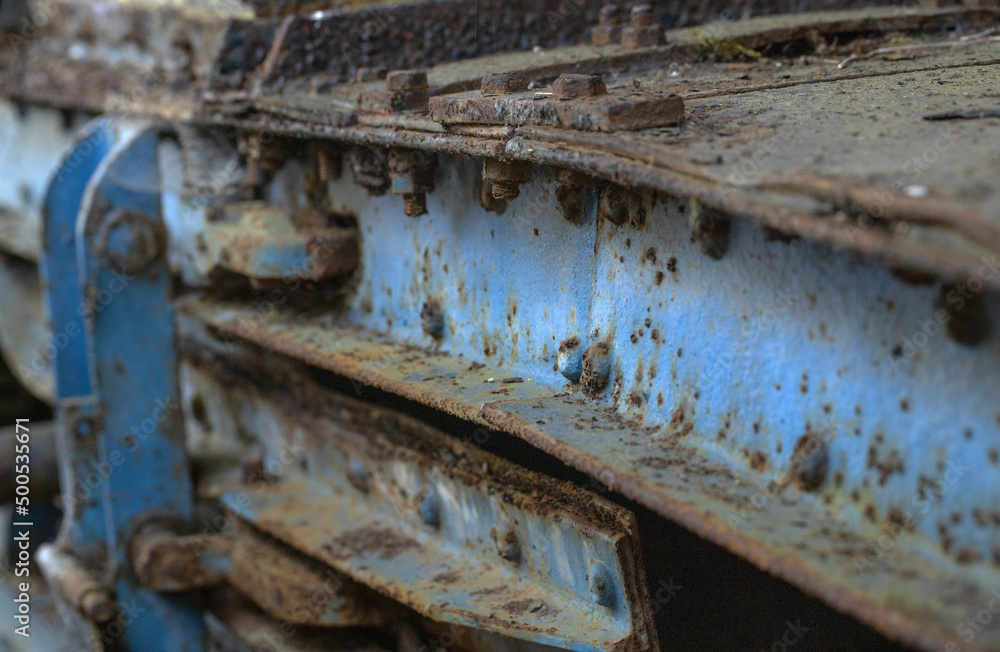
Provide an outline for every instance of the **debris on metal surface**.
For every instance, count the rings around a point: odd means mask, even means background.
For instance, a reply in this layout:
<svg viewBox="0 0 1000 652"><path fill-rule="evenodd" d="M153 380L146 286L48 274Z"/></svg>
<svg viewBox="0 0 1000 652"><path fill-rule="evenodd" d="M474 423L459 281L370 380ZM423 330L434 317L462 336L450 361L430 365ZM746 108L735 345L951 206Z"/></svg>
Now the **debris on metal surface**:
<svg viewBox="0 0 1000 652"><path fill-rule="evenodd" d="M538 2L483 9L477 2L59 2L5 3L0 13L0 146L11 169L0 184L0 349L21 385L54 408L54 438L36 432L32 495L64 510L61 536L36 554L69 628L94 648L248 650L280 640L282 649L412 650L436 635L438 647L475 650L654 650L674 643L659 622L640 526L670 520L903 643L924 650L1000 648L1000 620L980 621L971 637L961 628L993 601L1000 576L998 410L1000 204L997 114L1000 6L994 2L859 7L809 1L812 12L791 13L791 4ZM478 449L435 426L452 418L514 441L508 460ZM119 623L130 603L147 611L140 625ZM63 496L52 497L56 464ZM116 626L118 642L97 641Z"/></svg>

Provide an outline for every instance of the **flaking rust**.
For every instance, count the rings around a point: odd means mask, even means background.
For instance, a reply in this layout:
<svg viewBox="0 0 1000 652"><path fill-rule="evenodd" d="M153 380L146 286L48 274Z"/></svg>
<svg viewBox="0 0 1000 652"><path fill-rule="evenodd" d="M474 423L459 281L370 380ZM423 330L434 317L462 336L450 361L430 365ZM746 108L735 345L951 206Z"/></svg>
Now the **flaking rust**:
<svg viewBox="0 0 1000 652"><path fill-rule="evenodd" d="M233 356L210 366L199 364L189 379L197 392L256 407L244 413L233 428L261 439L264 446L289 446L289 438L304 437L312 471L286 466L272 483L255 486L252 492L237 484L223 491L223 503L253 527L344 575L436 620L462 624L508 636L575 650L658 650L650 615L635 519L630 512L581 489L526 470L453 439L402 414L336 395L306 378L297 364L270 354L263 363L268 373L250 372L251 357ZM273 373L295 385L295 392L282 391L264 377ZM579 558L586 564L573 575L554 571ZM601 568L601 582L591 583L587 568ZM433 518L428 519L428 496L435 496Z"/></svg>

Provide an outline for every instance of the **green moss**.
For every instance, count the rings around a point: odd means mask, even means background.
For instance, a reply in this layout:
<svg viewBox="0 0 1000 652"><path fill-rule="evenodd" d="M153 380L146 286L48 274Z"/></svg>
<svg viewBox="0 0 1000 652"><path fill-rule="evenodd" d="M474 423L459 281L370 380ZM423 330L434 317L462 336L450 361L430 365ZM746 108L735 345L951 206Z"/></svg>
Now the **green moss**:
<svg viewBox="0 0 1000 652"><path fill-rule="evenodd" d="M754 60L758 61L764 59L761 52L746 47L730 39L719 41L702 30L695 27L693 31L694 36L699 41L707 55L712 56L719 61L733 61L742 58L746 60Z"/></svg>

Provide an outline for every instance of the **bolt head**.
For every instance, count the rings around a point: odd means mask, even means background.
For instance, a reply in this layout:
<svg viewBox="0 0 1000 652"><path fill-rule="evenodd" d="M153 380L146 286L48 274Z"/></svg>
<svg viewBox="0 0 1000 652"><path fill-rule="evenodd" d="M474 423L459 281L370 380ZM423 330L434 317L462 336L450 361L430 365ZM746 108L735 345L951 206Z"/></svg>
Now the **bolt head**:
<svg viewBox="0 0 1000 652"><path fill-rule="evenodd" d="M369 493L371 486L371 475L364 463L360 460L353 460L350 465L347 472L347 478L351 485L363 493Z"/></svg>
<svg viewBox="0 0 1000 652"><path fill-rule="evenodd" d="M426 72L422 70L398 70L389 72L386 76L386 86L389 91L404 91L425 88L428 86L428 82Z"/></svg>
<svg viewBox="0 0 1000 652"><path fill-rule="evenodd" d="M98 236L98 253L104 256L113 267L124 274L131 276L137 275L158 258L163 248L163 233L161 225L148 215L137 211L119 209L110 213L101 226Z"/></svg>
<svg viewBox="0 0 1000 652"><path fill-rule="evenodd" d="M504 73L495 73L484 76L481 83L481 91L482 95L503 95L523 92L527 90L527 80L523 74L516 72L508 72Z"/></svg>
<svg viewBox="0 0 1000 652"><path fill-rule="evenodd" d="M513 528L507 528L500 532L493 530L495 544L499 556L508 561L516 563L520 560L521 554L521 549L519 540L516 533Z"/></svg>
<svg viewBox="0 0 1000 652"><path fill-rule="evenodd" d="M445 320L443 308L440 300L436 298L430 298L423 304L420 315L422 327L425 333L436 339L442 338L444 333Z"/></svg>
<svg viewBox="0 0 1000 652"><path fill-rule="evenodd" d="M572 382L575 382L580 379L583 369L583 347L580 338L574 335L560 342L557 355L557 369L562 375Z"/></svg>
<svg viewBox="0 0 1000 652"><path fill-rule="evenodd" d="M607 88L600 76L583 74L561 74L552 84L552 89L557 99L572 99L598 96L607 94Z"/></svg>
<svg viewBox="0 0 1000 652"><path fill-rule="evenodd" d="M601 7L599 14L599 25L605 26L609 25L613 25L619 22L619 9L618 5L612 4L606 4Z"/></svg>

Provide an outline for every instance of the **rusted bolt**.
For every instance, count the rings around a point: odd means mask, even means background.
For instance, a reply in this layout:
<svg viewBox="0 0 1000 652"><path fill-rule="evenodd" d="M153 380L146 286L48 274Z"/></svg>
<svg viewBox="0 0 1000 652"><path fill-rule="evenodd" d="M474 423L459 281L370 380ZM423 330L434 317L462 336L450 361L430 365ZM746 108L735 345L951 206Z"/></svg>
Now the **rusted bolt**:
<svg viewBox="0 0 1000 652"><path fill-rule="evenodd" d="M661 28L655 22L652 6L648 4L632 6L629 24L621 29L621 42L623 46L633 49L657 45L661 42L663 33Z"/></svg>
<svg viewBox="0 0 1000 652"><path fill-rule="evenodd" d="M349 160L354 175L354 179L357 184L367 189L372 196L379 196L385 193L389 186L388 155L385 149L362 146L352 147L349 153Z"/></svg>
<svg viewBox="0 0 1000 652"><path fill-rule="evenodd" d="M422 327L425 333L436 339L442 339L444 332L445 320L443 307L440 300L436 298L431 298L423 303L420 316Z"/></svg>
<svg viewBox="0 0 1000 652"><path fill-rule="evenodd" d="M492 182L492 194L494 199L507 201L511 201L519 196L519 185L531 181L531 164L525 161L503 161L496 159L485 159L482 177L483 181Z"/></svg>
<svg viewBox="0 0 1000 652"><path fill-rule="evenodd" d="M983 343L989 336L991 329L987 306L982 295L982 282L974 277L964 284L943 284L934 301L935 317L943 311L937 323L944 323L947 335L957 343L967 346L975 346ZM978 283L980 287L973 287Z"/></svg>
<svg viewBox="0 0 1000 652"><path fill-rule="evenodd" d="M527 90L527 80L523 74L516 72L508 72L504 73L495 73L489 74L483 77L481 83L481 94L489 96L492 95L503 95L523 92Z"/></svg>
<svg viewBox="0 0 1000 652"><path fill-rule="evenodd" d="M583 348L579 337L574 335L560 342L557 355L557 369L563 376L572 382L578 381L582 375L583 365Z"/></svg>
<svg viewBox="0 0 1000 652"><path fill-rule="evenodd" d="M654 24L654 16L651 4L640 4L632 7L630 14L630 26L650 26Z"/></svg>
<svg viewBox="0 0 1000 652"><path fill-rule="evenodd" d="M117 614L118 609L108 590L74 556L59 549L53 544L42 544L36 554L36 560L46 578L69 605L83 613L89 620L99 623L107 623Z"/></svg>
<svg viewBox="0 0 1000 652"><path fill-rule="evenodd" d="M113 267L124 274L133 276L139 273L159 256L163 248L163 232L161 226L151 217L143 213L129 210L115 210L108 215L101 227L98 239L100 253L104 256Z"/></svg>
<svg viewBox="0 0 1000 652"><path fill-rule="evenodd" d="M816 433L807 433L799 438L794 447L791 463L791 469L795 483L804 491L813 491L819 488L825 480L828 471L829 457L826 444Z"/></svg>
<svg viewBox="0 0 1000 652"><path fill-rule="evenodd" d="M519 561L521 554L520 543L516 533L512 528L508 527L499 533L494 529L492 532L499 556L508 561L515 563Z"/></svg>
<svg viewBox="0 0 1000 652"><path fill-rule="evenodd" d="M396 70L388 73L386 77L386 87L390 94L390 105L392 109L397 111L410 110L426 110L429 92L426 72L421 70Z"/></svg>
<svg viewBox="0 0 1000 652"><path fill-rule="evenodd" d="M420 505L420 514L423 521L428 526L436 528L440 526L440 501L436 492L432 489L428 489Z"/></svg>
<svg viewBox="0 0 1000 652"><path fill-rule="evenodd" d="M611 365L610 348L607 343L601 342L590 346L583 355L581 381L585 389L591 392L597 392L604 389L608 384L610 376Z"/></svg>
<svg viewBox="0 0 1000 652"><path fill-rule="evenodd" d="M557 99L570 99L590 97L607 94L607 88L600 76L583 74L561 74L552 84L552 89Z"/></svg>
<svg viewBox="0 0 1000 652"><path fill-rule="evenodd" d="M599 24L592 29L591 36L591 42L595 45L605 45L616 43L620 37L621 27L619 23L620 11L619 6L612 4L606 4L601 9L599 15Z"/></svg>
<svg viewBox="0 0 1000 652"><path fill-rule="evenodd" d="M347 473L347 478L351 485L363 493L369 493L371 486L371 475L364 463L360 460L355 460L350 463Z"/></svg>
<svg viewBox="0 0 1000 652"><path fill-rule="evenodd" d="M436 169L437 159L435 153L418 150L397 148L389 151L388 162L390 177L391 193L403 195L404 213L412 218L426 213L426 194L434 191L434 173Z"/></svg>
<svg viewBox="0 0 1000 652"><path fill-rule="evenodd" d="M731 227L731 218L719 212L701 207L696 200L692 200L689 216L689 223L692 229L692 236L699 244L702 253L717 260L723 258L728 249Z"/></svg>
<svg viewBox="0 0 1000 652"><path fill-rule="evenodd" d="M607 565L600 561L595 561L591 566L588 576L590 589L594 597L596 603L609 608L613 607L615 603L615 592L613 575Z"/></svg>

